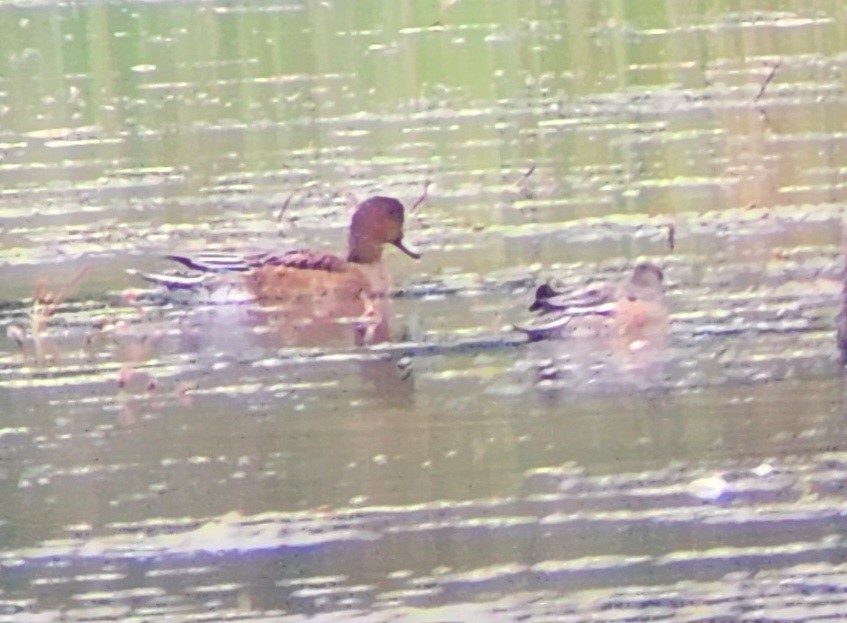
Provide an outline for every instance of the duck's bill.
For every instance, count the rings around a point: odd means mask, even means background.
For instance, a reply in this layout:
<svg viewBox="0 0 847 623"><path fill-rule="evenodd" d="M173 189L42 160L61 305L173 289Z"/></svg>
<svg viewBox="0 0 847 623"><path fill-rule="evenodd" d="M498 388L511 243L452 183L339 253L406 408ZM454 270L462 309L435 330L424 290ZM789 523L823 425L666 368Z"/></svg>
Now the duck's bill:
<svg viewBox="0 0 847 623"><path fill-rule="evenodd" d="M400 238L393 243L397 248L410 257L414 259L420 259L421 254L412 248L406 246Z"/></svg>

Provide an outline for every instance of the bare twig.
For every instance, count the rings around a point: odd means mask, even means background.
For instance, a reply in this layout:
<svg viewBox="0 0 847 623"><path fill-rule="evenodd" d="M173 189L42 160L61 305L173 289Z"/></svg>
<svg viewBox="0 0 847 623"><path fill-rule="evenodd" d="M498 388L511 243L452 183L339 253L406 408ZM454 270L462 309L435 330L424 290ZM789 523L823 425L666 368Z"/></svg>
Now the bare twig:
<svg viewBox="0 0 847 623"><path fill-rule="evenodd" d="M763 96L766 89L775 76L777 71L780 66L780 62L778 60L772 67L770 73L765 80L760 89L757 95L753 101L757 101Z"/></svg>
<svg viewBox="0 0 847 623"><path fill-rule="evenodd" d="M284 215L290 203L298 191L300 189L297 189L292 192L289 195L278 212L276 217L278 222L281 222Z"/></svg>
<svg viewBox="0 0 847 623"><path fill-rule="evenodd" d="M525 174L516 182L516 186L520 188L520 187L524 187L529 178L534 172L536 170L536 166L534 163Z"/></svg>
<svg viewBox="0 0 847 623"><path fill-rule="evenodd" d="M428 197L428 187L432 184L431 180L426 180L424 184L424 189L422 194L415 202L410 209L410 215L415 216L420 208L420 207Z"/></svg>
<svg viewBox="0 0 847 623"><path fill-rule="evenodd" d="M30 314L30 331L35 347L37 362L41 361L44 353L41 337L41 333L47 321L64 300L71 290L77 286L88 274L91 270L91 266L84 266L73 278L72 280L63 286L55 293L48 291L46 283L43 279L37 282L33 291L33 302Z"/></svg>
<svg viewBox="0 0 847 623"><path fill-rule="evenodd" d="M85 279L92 270L90 265L86 265L78 271L78 273L74 276L70 282L61 287L58 293L54 298L53 306L50 312L54 311L57 306L63 302L65 298L70 292L73 289L84 279Z"/></svg>
<svg viewBox="0 0 847 623"><path fill-rule="evenodd" d="M282 206L277 212L276 217L278 222L281 222L288 208L296 194L302 191L305 191L317 185L316 180L311 180L292 191L284 202Z"/></svg>

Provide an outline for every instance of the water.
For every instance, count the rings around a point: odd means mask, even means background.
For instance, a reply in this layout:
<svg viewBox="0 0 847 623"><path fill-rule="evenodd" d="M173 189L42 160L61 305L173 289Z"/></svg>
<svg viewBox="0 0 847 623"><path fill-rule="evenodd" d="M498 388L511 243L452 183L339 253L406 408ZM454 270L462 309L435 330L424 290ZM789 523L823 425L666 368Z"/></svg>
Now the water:
<svg viewBox="0 0 847 623"><path fill-rule="evenodd" d="M0 325L7 336L0 347L0 620L317 620L434 621L804 620L840 616L844 610L844 390L834 336L842 260L845 11L839 2L718 4L486 3L458 2L263 3L21 3L0 8ZM312 340L252 304L189 303L154 291L126 270L162 270L164 254L189 248L343 247L352 198L388 193L411 205L429 181L429 199L407 225L407 238L425 253L418 263L389 249L386 260L393 277L389 342L357 347L351 324L332 324ZM511 325L525 320L535 286L546 281L567 287L618 282L639 260L657 263L665 273L670 321L666 348L631 351L594 337L528 343ZM32 323L35 293L61 299Z"/></svg>

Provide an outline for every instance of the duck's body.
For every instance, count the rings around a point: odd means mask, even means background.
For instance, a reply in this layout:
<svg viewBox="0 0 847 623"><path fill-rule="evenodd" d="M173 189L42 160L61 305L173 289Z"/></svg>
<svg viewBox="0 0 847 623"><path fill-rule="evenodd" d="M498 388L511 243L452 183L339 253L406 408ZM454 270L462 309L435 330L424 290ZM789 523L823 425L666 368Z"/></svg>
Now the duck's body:
<svg viewBox="0 0 847 623"><path fill-rule="evenodd" d="M366 303L387 296L388 282L382 262L359 263L347 261L335 255L306 250L288 253L247 273L244 278L247 289L258 300L278 306L290 306L309 305L319 308L333 308L342 315L362 315L367 312Z"/></svg>
<svg viewBox="0 0 847 623"><path fill-rule="evenodd" d="M204 253L197 255L171 255L167 257L194 271L192 274L160 275L142 274L145 278L171 289L196 289L215 290L222 285L221 273L233 273L254 299L303 319L333 317L363 317L384 321L384 306L388 285L382 261L383 245L392 244L415 260L420 256L403 245L404 208L397 199L375 196L359 204L351 220L346 258L327 252L311 249L290 250L279 254L269 253L242 255L223 253Z"/></svg>
<svg viewBox="0 0 847 623"><path fill-rule="evenodd" d="M632 275L619 286L616 291L615 311L612 322L613 335L620 340L629 349L642 347L646 345L664 345L667 335L669 318L665 300L663 271L652 263L643 263L636 266Z"/></svg>

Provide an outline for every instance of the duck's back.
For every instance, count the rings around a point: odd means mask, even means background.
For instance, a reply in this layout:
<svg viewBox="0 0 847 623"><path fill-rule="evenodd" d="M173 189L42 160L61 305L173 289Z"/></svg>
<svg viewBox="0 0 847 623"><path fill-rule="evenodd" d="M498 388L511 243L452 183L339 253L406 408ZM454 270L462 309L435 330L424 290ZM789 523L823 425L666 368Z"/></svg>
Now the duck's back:
<svg viewBox="0 0 847 623"><path fill-rule="evenodd" d="M306 270L325 271L335 273L344 272L348 267L349 262L338 256L330 253L309 249L296 249L277 255L268 255L262 263L262 267L272 266Z"/></svg>

